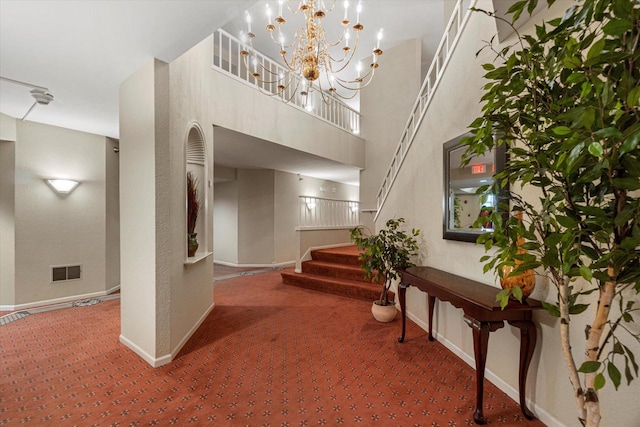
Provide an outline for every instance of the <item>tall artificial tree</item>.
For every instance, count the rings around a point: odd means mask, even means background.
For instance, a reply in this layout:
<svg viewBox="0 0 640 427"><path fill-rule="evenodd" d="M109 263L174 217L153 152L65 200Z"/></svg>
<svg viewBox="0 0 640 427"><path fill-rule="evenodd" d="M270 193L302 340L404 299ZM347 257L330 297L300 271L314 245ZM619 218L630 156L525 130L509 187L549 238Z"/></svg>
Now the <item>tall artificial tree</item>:
<svg viewBox="0 0 640 427"><path fill-rule="evenodd" d="M623 379L628 383L638 375L638 363L634 354L640 340L640 328L634 316L640 305L640 71L640 0L584 0L575 2L562 16L536 26L533 35L518 35L515 45L497 48L491 41L485 47L494 50L496 61L482 66L486 69L482 115L471 123L471 136L464 140L467 159L504 143L508 156L507 167L496 176L495 186L509 186L509 210L524 213L522 223L512 215L506 218L493 214L494 232L480 238L487 250L498 248L482 258L486 270L502 271L503 266L517 266L513 275L531 268L545 275L557 290L557 301L544 304L548 311L559 318L562 351L568 370L580 421L586 426L598 426L602 417L599 392L606 384L618 389ZM514 23L525 10L532 14L538 0L521 0L508 10ZM572 347L571 326L573 322L584 325L586 344L584 349ZM556 0L546 0L550 7ZM494 12L481 11L493 17Z"/></svg>

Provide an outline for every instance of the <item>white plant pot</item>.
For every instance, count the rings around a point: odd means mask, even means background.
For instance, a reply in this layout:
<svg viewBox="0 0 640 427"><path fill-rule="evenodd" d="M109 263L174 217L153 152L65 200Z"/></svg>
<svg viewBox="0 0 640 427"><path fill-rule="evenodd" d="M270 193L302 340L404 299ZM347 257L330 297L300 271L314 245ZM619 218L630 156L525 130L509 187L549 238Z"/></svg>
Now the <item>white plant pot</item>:
<svg viewBox="0 0 640 427"><path fill-rule="evenodd" d="M371 311L375 319L380 322L390 322L394 320L397 313L397 309L395 305L391 304L386 306L378 305L377 302L379 301L374 301Z"/></svg>

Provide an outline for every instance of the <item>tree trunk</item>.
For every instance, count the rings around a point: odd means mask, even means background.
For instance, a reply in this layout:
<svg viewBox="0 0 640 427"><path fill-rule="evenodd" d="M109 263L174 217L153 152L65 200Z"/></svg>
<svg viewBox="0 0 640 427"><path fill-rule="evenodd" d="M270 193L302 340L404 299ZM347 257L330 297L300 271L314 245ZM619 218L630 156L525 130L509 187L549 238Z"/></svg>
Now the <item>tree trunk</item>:
<svg viewBox="0 0 640 427"><path fill-rule="evenodd" d="M561 344L564 358L569 372L569 378L574 391L575 402L577 407L580 421L584 424L587 417L585 405L585 394L582 387L577 367L573 356L571 347L570 330L569 293L570 278L565 276L561 278L553 274L557 279L559 295L560 323Z"/></svg>
<svg viewBox="0 0 640 427"><path fill-rule="evenodd" d="M586 351L587 361L597 361L600 347L600 343L604 333L604 329L609 319L611 304L615 295L616 281L607 281L601 289L595 318L588 332L586 347ZM597 372L586 374L585 383L587 391L585 402L585 407L587 415L586 427L595 427L599 426L601 418L600 411L600 406L598 398L598 393L594 385Z"/></svg>

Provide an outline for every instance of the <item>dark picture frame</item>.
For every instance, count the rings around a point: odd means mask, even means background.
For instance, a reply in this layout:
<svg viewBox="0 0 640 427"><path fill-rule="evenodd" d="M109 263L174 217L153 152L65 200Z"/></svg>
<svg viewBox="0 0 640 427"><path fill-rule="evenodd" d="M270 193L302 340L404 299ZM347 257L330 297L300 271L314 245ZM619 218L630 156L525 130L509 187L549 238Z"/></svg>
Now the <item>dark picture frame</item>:
<svg viewBox="0 0 640 427"><path fill-rule="evenodd" d="M481 228L475 228L471 225L482 215L483 216L495 210L501 210L507 190L505 187L499 194L483 195L476 193L477 188L487 185L491 185L494 180L493 175L504 169L507 160L504 143L495 147L493 151L481 157L473 158L465 168L460 168L460 160L467 147L460 144L461 139L471 134L467 133L454 138L443 145L443 169L444 173L443 204L443 239L475 243L479 236L494 229L489 221Z"/></svg>

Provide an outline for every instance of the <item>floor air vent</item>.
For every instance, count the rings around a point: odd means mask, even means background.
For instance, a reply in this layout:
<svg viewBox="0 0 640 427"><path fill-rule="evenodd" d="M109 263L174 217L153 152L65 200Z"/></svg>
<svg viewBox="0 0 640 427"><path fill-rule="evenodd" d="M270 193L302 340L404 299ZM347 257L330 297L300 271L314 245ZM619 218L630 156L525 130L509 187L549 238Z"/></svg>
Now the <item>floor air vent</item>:
<svg viewBox="0 0 640 427"><path fill-rule="evenodd" d="M71 265L67 266L51 266L51 281L52 283L64 281L68 281L81 279L81 265Z"/></svg>

